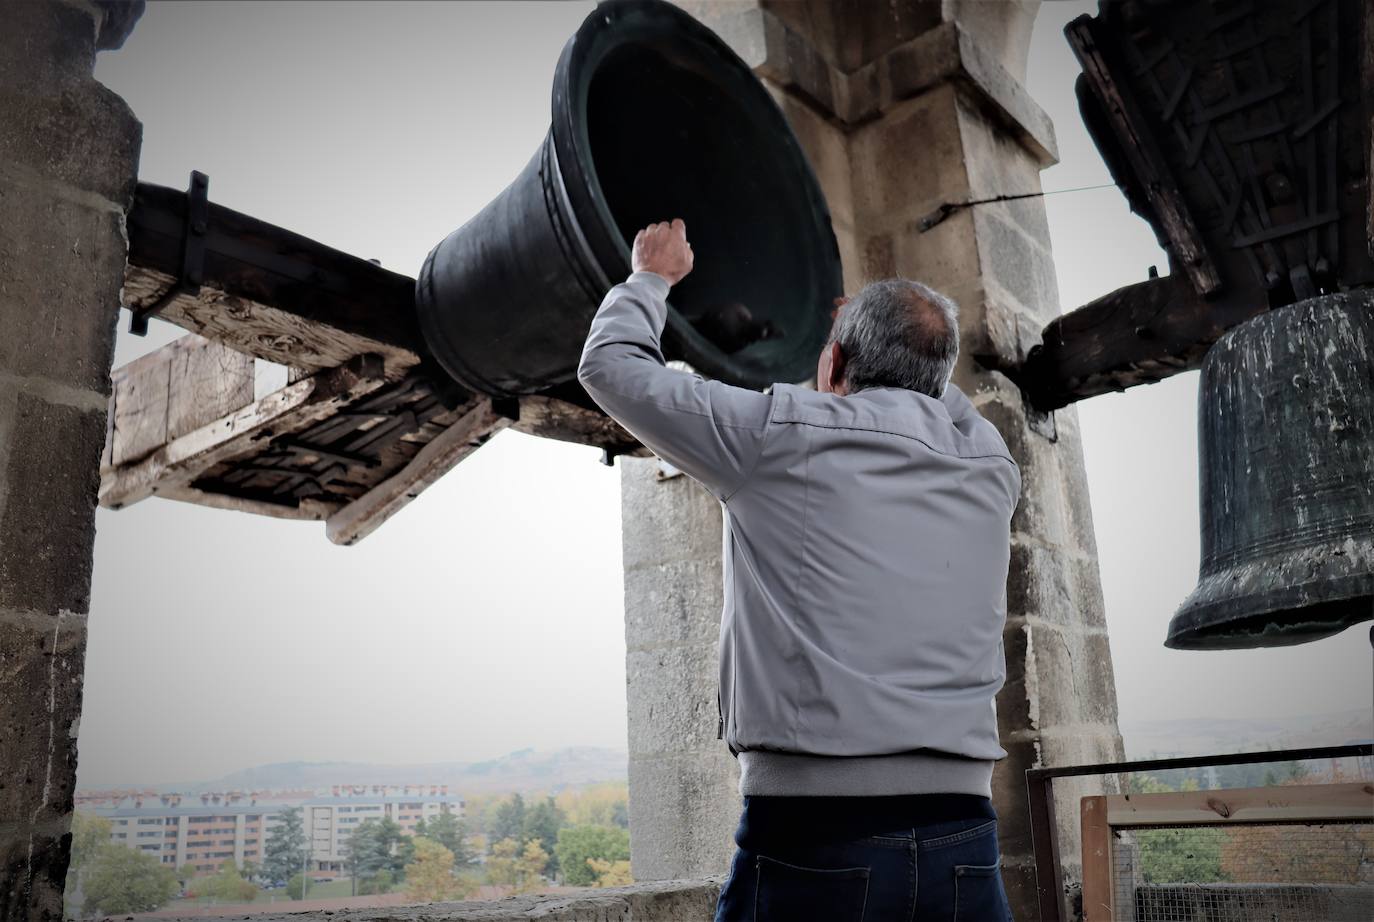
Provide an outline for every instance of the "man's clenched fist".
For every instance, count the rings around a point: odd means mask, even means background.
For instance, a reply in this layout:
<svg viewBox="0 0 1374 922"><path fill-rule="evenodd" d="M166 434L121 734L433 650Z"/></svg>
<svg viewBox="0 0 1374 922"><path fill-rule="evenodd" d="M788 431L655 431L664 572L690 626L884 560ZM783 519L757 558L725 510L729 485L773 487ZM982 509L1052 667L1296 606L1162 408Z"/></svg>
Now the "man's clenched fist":
<svg viewBox="0 0 1374 922"><path fill-rule="evenodd" d="M670 285L675 285L690 272L693 266L693 254L685 232L685 223L680 219L673 219L670 224L666 222L653 224L639 231L634 240L632 252L632 271L646 271L655 273L667 280Z"/></svg>

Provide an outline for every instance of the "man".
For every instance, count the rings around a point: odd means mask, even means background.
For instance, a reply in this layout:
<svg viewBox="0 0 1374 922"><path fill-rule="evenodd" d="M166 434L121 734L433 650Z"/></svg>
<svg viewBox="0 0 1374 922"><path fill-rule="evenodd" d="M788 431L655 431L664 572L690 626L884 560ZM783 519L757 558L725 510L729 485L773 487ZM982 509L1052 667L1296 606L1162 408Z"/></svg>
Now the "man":
<svg viewBox="0 0 1374 922"><path fill-rule="evenodd" d="M818 364L817 391L779 383L768 396L666 368L659 345L669 291L694 265L681 220L646 227L634 240L631 278L608 293L592 323L578 378L601 407L662 458L698 481L723 503L725 600L720 639L721 734L739 761L744 805L731 872L719 899L716 920L851 922L883 920L1008 920L989 784L994 761L1006 756L998 743L994 699L1006 676L1002 647L1010 519L1020 493L1019 472L999 434L949 381L958 350L957 309L949 299L915 282L892 280L871 284L842 306Z"/></svg>

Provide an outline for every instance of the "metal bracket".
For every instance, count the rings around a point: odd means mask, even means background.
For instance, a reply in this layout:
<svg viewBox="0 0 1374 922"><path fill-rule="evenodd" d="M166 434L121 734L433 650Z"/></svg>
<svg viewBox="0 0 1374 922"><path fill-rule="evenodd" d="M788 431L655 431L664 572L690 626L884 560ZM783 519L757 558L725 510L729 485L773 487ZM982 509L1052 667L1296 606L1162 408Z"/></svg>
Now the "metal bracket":
<svg viewBox="0 0 1374 922"><path fill-rule="evenodd" d="M199 293L204 277L204 261L209 214L208 189L209 175L192 170L188 189L182 238L183 242L181 269L178 279L151 305L132 309L129 332L143 337L148 331L148 318L157 314L179 295L184 293L193 295Z"/></svg>

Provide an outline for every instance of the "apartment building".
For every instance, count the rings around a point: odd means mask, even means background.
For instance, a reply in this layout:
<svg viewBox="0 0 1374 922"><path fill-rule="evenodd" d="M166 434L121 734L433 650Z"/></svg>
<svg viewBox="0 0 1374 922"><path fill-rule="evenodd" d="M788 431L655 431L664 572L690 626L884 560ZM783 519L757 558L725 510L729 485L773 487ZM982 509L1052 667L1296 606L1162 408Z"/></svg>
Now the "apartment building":
<svg viewBox="0 0 1374 922"><path fill-rule="evenodd" d="M304 825L310 845L311 875L321 879L346 873L349 854L348 842L354 830L365 820L389 818L399 825L403 834L412 836L419 821L432 819L447 811L461 818L465 804L461 797L444 794L411 794L393 795L359 794L359 795L315 798L302 803Z"/></svg>
<svg viewBox="0 0 1374 922"><path fill-rule="evenodd" d="M241 868L246 861L261 864L268 837L286 803L174 806L161 805L97 808L93 812L110 820L112 841L152 856L164 864L179 868L189 864L200 873L214 871L226 860L232 860Z"/></svg>

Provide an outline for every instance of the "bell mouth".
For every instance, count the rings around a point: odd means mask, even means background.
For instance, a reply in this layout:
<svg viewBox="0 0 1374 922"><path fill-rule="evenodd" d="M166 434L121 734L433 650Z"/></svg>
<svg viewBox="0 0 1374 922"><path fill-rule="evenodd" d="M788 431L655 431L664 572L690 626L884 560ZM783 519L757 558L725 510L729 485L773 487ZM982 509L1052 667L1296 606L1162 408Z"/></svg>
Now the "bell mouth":
<svg viewBox="0 0 1374 922"><path fill-rule="evenodd" d="M832 301L844 289L839 257L826 203L813 173L780 110L751 70L714 33L674 6L655 0L623 0L598 5L563 51L554 84L552 132L562 178L574 215L603 276L613 284L630 273L630 247L637 230L651 223L682 217L695 255L695 271L672 290L664 346L666 358L684 360L704 375L755 389L777 381L794 382L809 378L829 330Z"/></svg>

